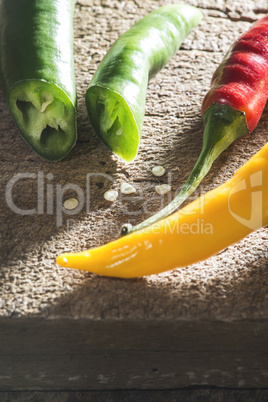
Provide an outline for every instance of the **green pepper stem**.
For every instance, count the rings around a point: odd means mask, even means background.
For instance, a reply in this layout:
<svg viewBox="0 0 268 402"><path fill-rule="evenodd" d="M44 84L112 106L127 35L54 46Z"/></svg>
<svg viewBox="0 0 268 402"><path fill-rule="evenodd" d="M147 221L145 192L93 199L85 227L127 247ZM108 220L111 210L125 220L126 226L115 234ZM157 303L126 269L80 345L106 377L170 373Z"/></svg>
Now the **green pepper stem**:
<svg viewBox="0 0 268 402"><path fill-rule="evenodd" d="M205 113L203 119L205 128L204 133L202 151L190 175L177 196L164 208L144 221L133 227L129 224L123 225L121 232L121 236L123 236L142 229L159 221L165 218L177 210L186 199L192 194L209 171L216 158L230 145L237 139L243 137L249 133L244 113L234 109L227 105L221 105L214 102Z"/></svg>

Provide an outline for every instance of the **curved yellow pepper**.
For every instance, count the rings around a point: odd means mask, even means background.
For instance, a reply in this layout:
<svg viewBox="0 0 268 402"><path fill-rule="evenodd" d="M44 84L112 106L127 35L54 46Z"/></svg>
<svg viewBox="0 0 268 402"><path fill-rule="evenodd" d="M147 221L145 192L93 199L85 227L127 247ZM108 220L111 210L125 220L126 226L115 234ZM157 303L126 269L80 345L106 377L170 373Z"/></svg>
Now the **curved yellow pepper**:
<svg viewBox="0 0 268 402"><path fill-rule="evenodd" d="M198 262L207 258L241 239L260 227L268 225L268 143L236 172L232 178L224 184L200 197L190 204L167 218L153 225L100 247L77 253L68 253L60 255L57 259L58 264L65 267L89 271L100 275L127 278L139 277L158 273Z"/></svg>

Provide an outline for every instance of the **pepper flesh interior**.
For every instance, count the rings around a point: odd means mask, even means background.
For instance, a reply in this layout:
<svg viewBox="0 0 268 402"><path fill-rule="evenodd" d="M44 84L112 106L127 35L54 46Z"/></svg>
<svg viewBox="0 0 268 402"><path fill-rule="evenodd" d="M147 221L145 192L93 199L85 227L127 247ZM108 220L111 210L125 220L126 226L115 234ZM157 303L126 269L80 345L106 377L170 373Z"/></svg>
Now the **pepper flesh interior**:
<svg viewBox="0 0 268 402"><path fill-rule="evenodd" d="M130 161L133 160L137 152L139 137L138 128L132 113L127 103L121 95L107 88L99 86L90 87L87 93L87 105L92 125L104 144L117 155L126 161ZM128 142L128 147L123 147L127 140Z"/></svg>
<svg viewBox="0 0 268 402"><path fill-rule="evenodd" d="M70 101L67 95L59 88L53 84L39 80L33 80L20 82L11 88L9 95L9 105L12 116L22 135L25 140L38 154L49 160L55 161L59 159L59 149L61 149L63 156L70 149L70 145L73 141L74 123L75 119L73 107L70 107Z"/></svg>

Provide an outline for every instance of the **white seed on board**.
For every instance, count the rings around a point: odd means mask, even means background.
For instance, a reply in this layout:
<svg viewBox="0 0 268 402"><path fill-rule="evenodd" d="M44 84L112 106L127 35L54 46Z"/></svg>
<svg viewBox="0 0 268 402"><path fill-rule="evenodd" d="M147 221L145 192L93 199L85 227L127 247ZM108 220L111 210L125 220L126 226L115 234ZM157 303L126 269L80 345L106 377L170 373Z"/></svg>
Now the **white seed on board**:
<svg viewBox="0 0 268 402"><path fill-rule="evenodd" d="M160 195L163 195L167 193L171 190L171 186L167 184L160 184L162 185L158 185L155 187L155 191Z"/></svg>
<svg viewBox="0 0 268 402"><path fill-rule="evenodd" d="M124 194L131 194L136 192L136 188L130 184L128 183L122 183L121 187L120 188L121 193Z"/></svg>
<svg viewBox="0 0 268 402"><path fill-rule="evenodd" d="M159 177L164 175L165 173L165 168L162 166L157 166L153 167L152 171L153 175L154 175Z"/></svg>
<svg viewBox="0 0 268 402"><path fill-rule="evenodd" d="M118 192L115 190L109 190L104 193L104 198L108 201L112 202L116 200L118 196Z"/></svg>
<svg viewBox="0 0 268 402"><path fill-rule="evenodd" d="M78 200L74 198L72 198L65 200L65 201L63 205L66 210L71 210L75 209L78 205Z"/></svg>

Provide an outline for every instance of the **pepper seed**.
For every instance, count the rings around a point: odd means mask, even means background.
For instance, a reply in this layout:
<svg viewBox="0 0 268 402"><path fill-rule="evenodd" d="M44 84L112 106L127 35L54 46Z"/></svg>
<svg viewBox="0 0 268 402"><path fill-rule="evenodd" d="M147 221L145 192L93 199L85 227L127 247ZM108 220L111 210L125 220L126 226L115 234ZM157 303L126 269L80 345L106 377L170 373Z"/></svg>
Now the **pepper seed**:
<svg viewBox="0 0 268 402"><path fill-rule="evenodd" d="M118 192L115 190L109 190L104 193L104 198L108 201L112 202L116 200L118 196Z"/></svg>
<svg viewBox="0 0 268 402"><path fill-rule="evenodd" d="M157 176L159 177L164 175L165 173L165 168L162 166L155 166L152 170L153 175Z"/></svg>
<svg viewBox="0 0 268 402"><path fill-rule="evenodd" d="M120 127L116 132L115 134L119 136L120 135L122 135L123 131L123 127Z"/></svg>
<svg viewBox="0 0 268 402"><path fill-rule="evenodd" d="M74 198L69 198L71 199L66 200L63 205L66 210L71 210L75 209L78 205L78 200Z"/></svg>
<svg viewBox="0 0 268 402"><path fill-rule="evenodd" d="M136 192L136 188L130 184L128 183L122 183L121 187L120 188L121 193L124 194L131 194Z"/></svg>
<svg viewBox="0 0 268 402"><path fill-rule="evenodd" d="M157 185L155 188L155 190L159 195L163 195L167 193L171 190L171 186L167 184L163 184L161 185Z"/></svg>

